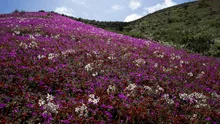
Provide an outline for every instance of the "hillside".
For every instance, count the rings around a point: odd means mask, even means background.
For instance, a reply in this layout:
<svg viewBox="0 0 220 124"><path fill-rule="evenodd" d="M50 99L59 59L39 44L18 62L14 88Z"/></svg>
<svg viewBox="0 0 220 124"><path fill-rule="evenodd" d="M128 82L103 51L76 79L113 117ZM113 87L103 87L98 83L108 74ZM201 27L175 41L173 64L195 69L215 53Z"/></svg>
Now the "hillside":
<svg viewBox="0 0 220 124"><path fill-rule="evenodd" d="M0 15L0 124L10 123L51 124L96 123L96 124L109 123L148 123L152 124L165 123L220 123L220 60L215 58L202 56L198 54L190 54L185 51L162 45L153 41L138 39L97 28L59 15L54 13L38 12L18 12L16 13Z"/></svg>
<svg viewBox="0 0 220 124"><path fill-rule="evenodd" d="M174 46L177 48L183 48L187 50L205 55L220 57L220 0L199 0L201 1L192 2L179 5L158 11L156 12L129 23L117 22L100 22L92 20L77 19L77 20L100 27L106 29L139 38L143 38L158 41L166 45Z"/></svg>

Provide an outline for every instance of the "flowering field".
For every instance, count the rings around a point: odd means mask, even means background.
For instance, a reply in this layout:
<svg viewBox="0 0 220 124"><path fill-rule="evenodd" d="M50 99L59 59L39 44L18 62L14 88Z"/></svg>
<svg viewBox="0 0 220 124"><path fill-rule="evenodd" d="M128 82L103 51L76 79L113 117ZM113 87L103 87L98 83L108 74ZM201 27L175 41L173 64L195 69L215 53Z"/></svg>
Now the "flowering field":
<svg viewBox="0 0 220 124"><path fill-rule="evenodd" d="M206 123L215 124L220 123L220 60L216 58L206 57L195 54L189 54L185 51L161 45L155 42L138 39L110 32L52 13L41 12L37 13L30 13L16 13L5 15L0 15L0 123L41 123L45 124L56 123L66 124L75 123L138 123Z"/></svg>

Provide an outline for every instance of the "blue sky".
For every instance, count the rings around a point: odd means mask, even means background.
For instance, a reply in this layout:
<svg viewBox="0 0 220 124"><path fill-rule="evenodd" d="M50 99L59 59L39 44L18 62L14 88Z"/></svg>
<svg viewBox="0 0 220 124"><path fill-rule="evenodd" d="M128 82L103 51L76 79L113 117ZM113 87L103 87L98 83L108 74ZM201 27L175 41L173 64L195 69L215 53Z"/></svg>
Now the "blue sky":
<svg viewBox="0 0 220 124"><path fill-rule="evenodd" d="M68 15L76 17L79 17L93 20L106 21L131 21L135 19L137 19L148 14L161 9L179 4L186 2L192 1L194 0L0 0L0 14L10 13L17 9L19 10L30 11L37 11L41 10L50 11L54 11Z"/></svg>

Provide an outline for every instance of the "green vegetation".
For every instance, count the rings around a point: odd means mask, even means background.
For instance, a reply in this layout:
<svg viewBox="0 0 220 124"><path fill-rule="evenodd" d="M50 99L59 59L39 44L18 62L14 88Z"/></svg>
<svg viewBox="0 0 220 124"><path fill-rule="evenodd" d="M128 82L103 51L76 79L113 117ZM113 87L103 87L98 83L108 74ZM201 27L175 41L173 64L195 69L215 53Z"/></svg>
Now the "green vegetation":
<svg viewBox="0 0 220 124"><path fill-rule="evenodd" d="M101 22L93 20L89 20L78 18L73 18L79 21L112 31L128 35L139 38L154 40L162 43L168 45L176 46L178 48L183 48L189 51L199 53L206 55L220 57L220 0L211 0L213 1L205 0L198 1L186 3L165 9L156 12L148 15L142 18L129 23L121 22Z"/></svg>

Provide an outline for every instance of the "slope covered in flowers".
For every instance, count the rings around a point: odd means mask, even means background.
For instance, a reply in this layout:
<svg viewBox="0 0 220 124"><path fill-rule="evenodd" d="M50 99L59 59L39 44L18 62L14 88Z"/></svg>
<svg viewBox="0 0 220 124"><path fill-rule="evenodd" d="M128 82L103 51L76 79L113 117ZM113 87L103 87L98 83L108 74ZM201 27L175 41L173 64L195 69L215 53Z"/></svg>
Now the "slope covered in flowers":
<svg viewBox="0 0 220 124"><path fill-rule="evenodd" d="M189 54L184 51L174 49L170 47L166 47L154 42L133 38L110 32L84 24L53 13L43 13L17 13L5 15L0 15L0 112L0 123L62 123L66 124L73 123L160 123L164 122L179 123L218 123L220 119L220 60L213 58L201 56L197 54Z"/></svg>

